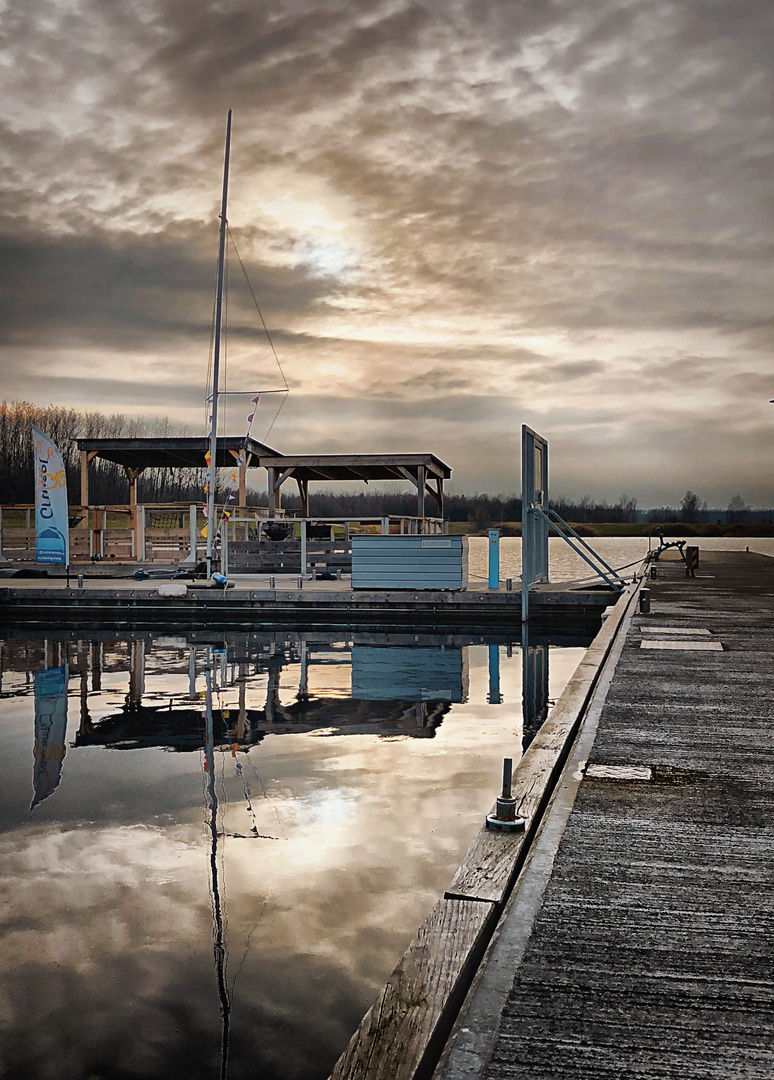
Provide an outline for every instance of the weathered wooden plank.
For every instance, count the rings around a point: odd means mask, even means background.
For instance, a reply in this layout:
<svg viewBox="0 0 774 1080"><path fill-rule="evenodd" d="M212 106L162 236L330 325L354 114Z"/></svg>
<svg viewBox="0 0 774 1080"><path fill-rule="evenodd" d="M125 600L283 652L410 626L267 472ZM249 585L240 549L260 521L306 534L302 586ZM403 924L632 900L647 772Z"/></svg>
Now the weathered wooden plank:
<svg viewBox="0 0 774 1080"><path fill-rule="evenodd" d="M630 586L622 596L589 648L552 711L514 771L511 791L518 802L518 814L528 822L522 834L490 833L484 826L478 833L445 894L446 898L464 898L486 900L500 905L504 903L536 828L543 806L547 803L583 716L584 711L621 622L636 592L636 587Z"/></svg>
<svg viewBox="0 0 774 1080"><path fill-rule="evenodd" d="M442 899L435 907L423 924L333 1070L330 1080L421 1080L429 1075L490 935L496 913L495 905L485 902Z"/></svg>

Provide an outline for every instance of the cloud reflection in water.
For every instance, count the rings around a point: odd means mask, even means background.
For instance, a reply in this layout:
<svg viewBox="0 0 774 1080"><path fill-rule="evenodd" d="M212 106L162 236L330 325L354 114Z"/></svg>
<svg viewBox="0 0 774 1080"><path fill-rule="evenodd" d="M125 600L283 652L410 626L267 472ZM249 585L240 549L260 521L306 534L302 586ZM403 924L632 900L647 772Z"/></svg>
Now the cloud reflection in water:
<svg viewBox="0 0 774 1080"><path fill-rule="evenodd" d="M502 658L503 706L487 706L487 648L471 648L469 701L451 707L431 738L270 734L235 759L227 745L215 752L219 845L232 1006L228 1077L324 1078L423 918L441 894L491 801L503 753L517 754L521 734L519 653ZM0 1036L0 1074L58 1080L62 1077L217 1077L220 1073L220 1018L213 958L202 752L172 753L160 747L126 751L72 744L60 787L29 820L6 800L28 795L31 737L31 697L6 700L10 794L3 802L8 829L0 845L5 940L0 965L5 1036ZM181 673L166 677L161 655L148 648L145 695L181 691ZM88 708L95 725L121 702L114 682L103 691L89 691ZM309 680L313 695L322 695L324 681L341 692L341 668ZM71 717L83 686L76 670L70 681ZM251 674L251 688L265 695L266 676ZM287 672L282 701L292 705ZM566 659L576 662L582 652L572 649Z"/></svg>

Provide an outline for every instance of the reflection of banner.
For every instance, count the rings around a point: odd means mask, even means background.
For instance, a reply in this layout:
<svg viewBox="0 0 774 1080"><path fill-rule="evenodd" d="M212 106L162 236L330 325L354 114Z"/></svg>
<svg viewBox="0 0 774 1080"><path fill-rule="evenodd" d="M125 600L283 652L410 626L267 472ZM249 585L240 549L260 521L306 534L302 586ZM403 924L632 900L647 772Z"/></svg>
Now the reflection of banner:
<svg viewBox="0 0 774 1080"><path fill-rule="evenodd" d="M32 424L35 478L36 534L36 562L69 564L69 539L67 489L65 471L61 454L54 443L36 427Z"/></svg>
<svg viewBox="0 0 774 1080"><path fill-rule="evenodd" d="M34 792L31 810L54 792L60 781L63 760L65 755L65 743L67 719L67 697L68 669L67 664L34 674L35 710L35 732L33 786Z"/></svg>

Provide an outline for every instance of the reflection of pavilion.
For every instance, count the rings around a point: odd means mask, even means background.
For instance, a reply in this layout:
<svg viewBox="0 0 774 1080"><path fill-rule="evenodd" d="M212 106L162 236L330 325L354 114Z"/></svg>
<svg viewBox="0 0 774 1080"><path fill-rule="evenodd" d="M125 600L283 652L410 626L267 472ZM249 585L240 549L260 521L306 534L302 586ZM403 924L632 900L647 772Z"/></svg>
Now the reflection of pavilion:
<svg viewBox="0 0 774 1080"><path fill-rule="evenodd" d="M244 641L235 649L218 651L219 689L237 691L237 705L212 709L213 737L217 749L248 748L261 742L267 734L298 734L319 731L329 734L376 734L384 736L432 737L453 701L462 701L467 692L466 669L462 647L410 652L404 647L365 647L367 660L356 660L358 645L333 653L329 645L321 664L347 669L352 663L374 667L374 651L379 656L378 673L392 675L394 690L387 700L382 683L361 682L350 697L342 694L310 694L308 687L311 651L306 641L284 643L280 652L273 641L269 652L249 652ZM162 747L184 752L201 749L206 743L205 719L201 709L186 703L196 699L197 653L195 646L188 646L188 698L161 705L144 702L146 678L146 643L141 640L130 642L128 692L122 710L94 721L88 712L88 658L81 668L82 689L80 724L74 746L103 745L118 749ZM283 701L280 695L282 670L290 664L299 664L300 674L294 701ZM266 676L265 702L262 708L247 707L248 680L257 675ZM436 651L441 659L442 678L431 658ZM444 690L426 688L443 683ZM416 678L419 670L425 673L424 680ZM424 658L425 663L417 666L416 657Z"/></svg>
<svg viewBox="0 0 774 1080"><path fill-rule="evenodd" d="M213 710L214 744L216 749L230 749L234 746L246 750L262 741L267 734L298 734L321 730L330 735L375 734L386 736L432 737L450 706L448 702L405 703L399 702L365 703L359 700L318 698L284 705L275 702L273 709L240 709L235 720L234 710ZM102 745L115 749L135 749L149 747L162 747L183 752L203 749L207 730L202 710L139 705L94 721L83 718L75 739L75 746Z"/></svg>
<svg viewBox="0 0 774 1080"><path fill-rule="evenodd" d="M219 669L218 686L227 696L213 705L213 738L218 748L246 750L262 741L267 734L299 734L317 731L327 735L368 734L432 738L452 703L466 701L469 693L468 645L489 644L489 703L500 703L500 653L521 646L523 686L523 746L528 746L548 712L548 638L535 636L514 642L456 635L350 633L346 641L331 642L328 635L274 632L230 633L225 637L200 634L177 638L137 632L119 640L105 633L86 640L64 631L33 643L29 639L0 641L0 690L9 693L2 674L44 669L67 663L71 673L80 677L80 720L74 746L101 745L119 749L161 747L183 752L202 749L205 738L205 722L196 679L204 674L205 644L212 651ZM90 693L101 690L105 672L128 678L127 694L120 709L96 720L90 714ZM146 693L146 677L175 676L179 690L173 694ZM310 690L310 671L317 674L327 668L323 688ZM292 665L296 670L294 687L281 687L283 671ZM563 638L563 644L585 645L588 641ZM260 692L255 678L266 682Z"/></svg>

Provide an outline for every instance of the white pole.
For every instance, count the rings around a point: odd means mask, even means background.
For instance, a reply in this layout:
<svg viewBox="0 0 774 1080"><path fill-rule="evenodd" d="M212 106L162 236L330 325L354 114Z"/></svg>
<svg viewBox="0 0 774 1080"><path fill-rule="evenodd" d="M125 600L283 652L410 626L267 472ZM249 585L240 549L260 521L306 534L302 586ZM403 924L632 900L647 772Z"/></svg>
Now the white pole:
<svg viewBox="0 0 774 1080"><path fill-rule="evenodd" d="M216 303L216 313L213 364L213 382L211 404L211 423L209 441L210 456L207 535L207 576L211 579L215 533L217 526L215 518L215 492L217 469L217 435L220 347L222 316L224 269L227 226L227 201L232 112L229 108L228 113L224 165L222 200L220 220L220 232Z"/></svg>

